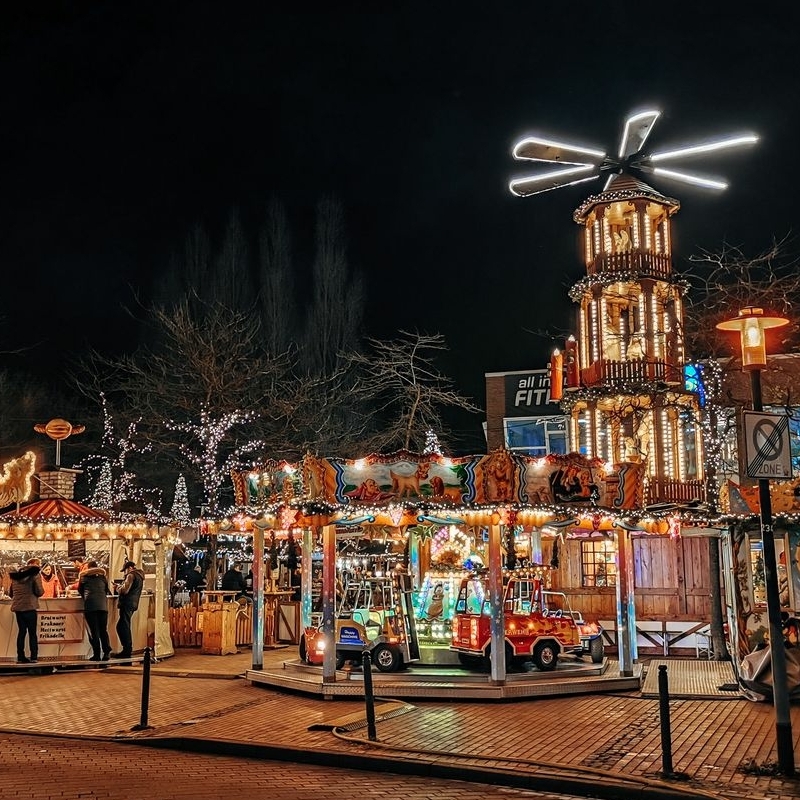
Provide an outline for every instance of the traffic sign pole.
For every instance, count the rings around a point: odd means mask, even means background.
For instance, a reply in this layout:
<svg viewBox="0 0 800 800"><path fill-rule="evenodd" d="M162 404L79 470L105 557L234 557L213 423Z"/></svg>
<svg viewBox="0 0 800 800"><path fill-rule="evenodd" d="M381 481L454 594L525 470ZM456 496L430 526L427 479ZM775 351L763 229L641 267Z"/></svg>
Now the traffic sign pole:
<svg viewBox="0 0 800 800"><path fill-rule="evenodd" d="M785 650L781 623L779 586L772 520L772 509L768 478L758 478L761 531L767 606L769 625L769 642L773 683L773 696L776 718L776 745L779 767L784 775L793 776L795 771ZM755 369L750 372L753 410L759 412L763 411L760 370Z"/></svg>

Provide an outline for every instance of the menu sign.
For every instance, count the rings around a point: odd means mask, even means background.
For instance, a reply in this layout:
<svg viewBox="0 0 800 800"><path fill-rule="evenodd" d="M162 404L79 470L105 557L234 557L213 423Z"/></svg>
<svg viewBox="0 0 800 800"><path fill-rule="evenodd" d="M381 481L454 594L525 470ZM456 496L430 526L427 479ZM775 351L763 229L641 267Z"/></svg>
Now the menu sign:
<svg viewBox="0 0 800 800"><path fill-rule="evenodd" d="M38 638L40 643L68 643L81 642L83 638L84 616L82 612L44 612L40 611L38 615Z"/></svg>
<svg viewBox="0 0 800 800"><path fill-rule="evenodd" d="M69 560L82 559L86 557L86 541L81 539L82 540L68 540L67 544L68 556Z"/></svg>

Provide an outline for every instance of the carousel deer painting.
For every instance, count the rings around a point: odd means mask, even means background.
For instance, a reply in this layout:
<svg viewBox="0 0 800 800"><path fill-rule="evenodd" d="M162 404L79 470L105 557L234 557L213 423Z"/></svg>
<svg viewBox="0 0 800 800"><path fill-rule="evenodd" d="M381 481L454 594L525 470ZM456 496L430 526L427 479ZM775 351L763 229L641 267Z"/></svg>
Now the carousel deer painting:
<svg viewBox="0 0 800 800"><path fill-rule="evenodd" d="M428 477L430 466L429 462L421 462L417 467L414 473L410 475L403 475L390 470L389 473L392 483L392 492L399 498L417 496L421 496L421 485Z"/></svg>

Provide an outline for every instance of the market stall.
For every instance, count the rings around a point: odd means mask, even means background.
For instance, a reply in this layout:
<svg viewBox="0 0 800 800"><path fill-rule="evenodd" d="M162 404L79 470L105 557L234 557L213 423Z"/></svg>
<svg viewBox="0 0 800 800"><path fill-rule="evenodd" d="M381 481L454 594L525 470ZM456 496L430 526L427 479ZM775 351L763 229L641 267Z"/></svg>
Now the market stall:
<svg viewBox="0 0 800 800"><path fill-rule="evenodd" d="M83 604L75 589L78 573L75 562L94 560L107 571L110 586L122 581L122 565L129 558L145 572L144 587L139 607L132 620L133 650L140 653L149 646L159 658L173 655L173 649L167 615L168 579L172 546L171 529L138 521L115 520L107 513L61 497L40 499L0 516L0 662L15 660L16 624L8 594L11 573L33 557L52 565L59 579L62 596L39 600L39 619L40 661L85 661L92 652L83 618ZM113 650L120 650L115 628L117 617L116 596L108 597L109 614L108 631Z"/></svg>

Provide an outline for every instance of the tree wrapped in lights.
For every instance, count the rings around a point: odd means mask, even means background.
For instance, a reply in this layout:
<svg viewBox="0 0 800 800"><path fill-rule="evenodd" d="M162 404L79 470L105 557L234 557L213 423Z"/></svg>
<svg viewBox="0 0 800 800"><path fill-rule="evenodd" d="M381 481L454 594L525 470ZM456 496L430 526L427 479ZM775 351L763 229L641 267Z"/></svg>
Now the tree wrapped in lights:
<svg viewBox="0 0 800 800"><path fill-rule="evenodd" d="M90 499L89 504L92 508L104 510L110 510L114 508L113 487L113 481L110 460L104 459L100 469L99 475L92 495Z"/></svg>
<svg viewBox="0 0 800 800"><path fill-rule="evenodd" d="M173 503L170 513L170 519L179 523L184 527L189 525L191 518L191 509L188 500L188 493L185 478L182 474L177 478Z"/></svg>
<svg viewBox="0 0 800 800"><path fill-rule="evenodd" d="M157 519L161 512L160 506L162 498L160 489L141 487L137 473L129 466L129 459L143 455L152 451L152 444L148 442L142 443L142 435L138 429L139 419L129 422L123 434L117 434L115 418L110 409L106 395L101 392L100 397L103 415L102 451L100 455L88 457L83 463L90 476L97 475L95 487L90 503L93 507L108 510L126 510L137 514L143 510L148 519Z"/></svg>
<svg viewBox="0 0 800 800"><path fill-rule="evenodd" d="M423 455L442 455L441 446L437 434L432 430L428 430L426 433L426 439L425 446L423 450Z"/></svg>
<svg viewBox="0 0 800 800"><path fill-rule="evenodd" d="M235 410L227 413L215 414L205 406L200 411L198 422L183 422L167 421L166 426L168 430L188 434L189 442L180 442L178 446L183 456L199 471L203 489L204 505L212 516L219 511L222 487L232 472L243 468L245 457L263 449L264 441L254 440L247 441L228 452L224 452L223 444L239 426L245 425L256 417L255 412Z"/></svg>

